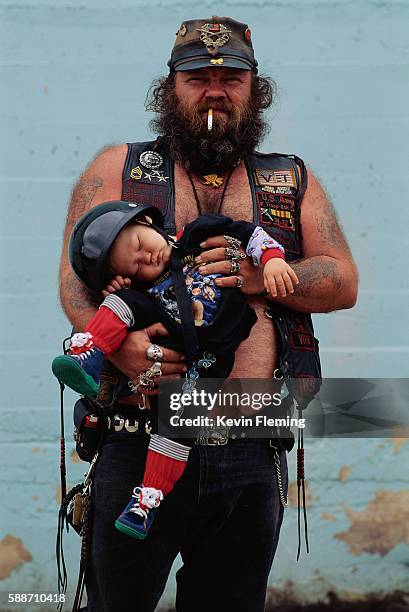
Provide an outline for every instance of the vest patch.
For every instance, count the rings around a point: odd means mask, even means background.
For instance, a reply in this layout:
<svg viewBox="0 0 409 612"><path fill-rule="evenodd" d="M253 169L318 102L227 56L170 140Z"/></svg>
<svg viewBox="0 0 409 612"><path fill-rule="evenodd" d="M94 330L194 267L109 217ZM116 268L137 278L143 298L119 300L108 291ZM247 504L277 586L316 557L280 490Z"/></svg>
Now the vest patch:
<svg viewBox="0 0 409 612"><path fill-rule="evenodd" d="M146 184L127 179L123 183L123 190L122 199L126 201L130 201L157 207L164 215L167 208L168 200L168 188L153 184Z"/></svg>
<svg viewBox="0 0 409 612"><path fill-rule="evenodd" d="M133 179L138 180L142 179L143 173L143 172L140 166L138 166L131 169L130 176Z"/></svg>
<svg viewBox="0 0 409 612"><path fill-rule="evenodd" d="M291 195L287 195L275 194L269 193L257 192L257 202L262 206L267 207L271 207L276 209L289 211L294 213L295 209L295 197Z"/></svg>
<svg viewBox="0 0 409 612"><path fill-rule="evenodd" d="M307 332L293 331L290 336L290 344L293 349L298 350L303 350L316 351L317 349L315 343L314 338L311 334Z"/></svg>
<svg viewBox="0 0 409 612"><path fill-rule="evenodd" d="M271 199L266 199L267 194L257 193L256 196L262 226L271 226L290 231L294 231L295 227L293 212L294 210L294 202L291 202L287 195L288 203L281 204L278 200L284 196L275 196L271 195Z"/></svg>
<svg viewBox="0 0 409 612"><path fill-rule="evenodd" d="M255 180L257 185L262 188L263 191L268 191L272 193L280 193L289 194L293 192L290 190L296 189L297 183L294 170L290 168L290 169L281 170L267 169L255 169ZM280 187L280 192L275 190ZM281 191L283 187L285 191Z"/></svg>

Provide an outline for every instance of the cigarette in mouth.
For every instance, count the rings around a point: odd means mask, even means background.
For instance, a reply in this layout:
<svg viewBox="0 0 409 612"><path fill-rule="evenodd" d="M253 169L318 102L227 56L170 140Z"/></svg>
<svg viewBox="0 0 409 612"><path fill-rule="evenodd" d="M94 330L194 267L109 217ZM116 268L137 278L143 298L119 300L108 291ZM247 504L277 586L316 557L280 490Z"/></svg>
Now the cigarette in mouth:
<svg viewBox="0 0 409 612"><path fill-rule="evenodd" d="M208 119L207 123L208 131L210 131L212 130L213 122L213 109L210 108L208 111Z"/></svg>

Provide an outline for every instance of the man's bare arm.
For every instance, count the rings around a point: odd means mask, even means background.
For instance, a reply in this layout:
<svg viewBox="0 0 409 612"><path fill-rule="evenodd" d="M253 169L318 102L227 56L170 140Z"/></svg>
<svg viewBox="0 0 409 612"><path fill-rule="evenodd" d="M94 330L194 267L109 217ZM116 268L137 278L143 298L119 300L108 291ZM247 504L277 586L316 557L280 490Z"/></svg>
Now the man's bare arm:
<svg viewBox="0 0 409 612"><path fill-rule="evenodd" d="M77 330L82 330L96 311L99 302L95 297L75 275L68 260L68 247L70 235L76 222L86 211L103 202L120 199L122 191L122 172L127 150L126 144L104 150L95 160L90 164L81 176L74 188L68 210L64 234L59 276L61 304L68 318Z"/></svg>
<svg viewBox="0 0 409 612"><path fill-rule="evenodd" d="M294 293L284 298L273 299L296 310L307 312L326 312L353 307L356 301L358 284L358 273L350 249L337 220L335 211L321 185L311 172L308 172L308 187L301 208L301 218L304 259L291 265L297 275L300 282L296 285Z"/></svg>
<svg viewBox="0 0 409 612"><path fill-rule="evenodd" d="M299 311L310 312L325 312L352 307L356 303L358 280L358 274L350 249L337 221L335 212L318 180L309 172L309 181L301 209L301 221L304 259L291 264L300 281L293 294L283 298L267 296L270 300L276 301ZM230 263L225 260L224 248L216 248L226 246L226 241L221 235L207 239L204 243L206 249L195 261L203 264L199 271L204 274L217 273L230 274ZM240 275L243 281L242 293L249 295L254 295L263 292L264 288L263 272L261 268L255 269L249 257L241 262ZM218 286L229 287L236 286L236 275L219 278L215 282ZM281 285L284 289L284 280ZM279 290L279 281L276 286Z"/></svg>

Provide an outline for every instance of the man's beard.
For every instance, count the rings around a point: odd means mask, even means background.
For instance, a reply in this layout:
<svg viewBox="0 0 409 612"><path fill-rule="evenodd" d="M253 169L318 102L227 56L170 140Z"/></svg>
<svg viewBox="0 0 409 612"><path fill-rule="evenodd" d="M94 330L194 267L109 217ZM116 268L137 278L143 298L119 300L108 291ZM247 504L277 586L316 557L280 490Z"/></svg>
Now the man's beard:
<svg viewBox="0 0 409 612"><path fill-rule="evenodd" d="M152 120L151 126L168 145L173 159L180 162L188 169L199 174L204 174L213 172L224 173L235 166L239 161L253 152L268 130L268 126L262 116L261 105L253 94L247 102L236 106L227 101L205 101L192 108L184 108L173 87L167 94L163 102L161 111L156 119ZM207 112L209 108L226 111L223 113L214 113L213 120L213 129L209 131L207 125Z"/></svg>

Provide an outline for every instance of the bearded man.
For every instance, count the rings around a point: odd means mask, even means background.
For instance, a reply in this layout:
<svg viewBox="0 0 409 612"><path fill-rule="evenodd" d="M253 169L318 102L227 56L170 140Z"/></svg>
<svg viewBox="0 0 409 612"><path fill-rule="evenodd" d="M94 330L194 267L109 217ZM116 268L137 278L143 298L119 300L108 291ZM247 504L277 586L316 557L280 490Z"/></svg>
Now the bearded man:
<svg viewBox="0 0 409 612"><path fill-rule="evenodd" d="M262 272L247 258L241 262L239 274L225 258L226 239L222 236L208 239L200 259L204 273L222 272L224 287L239 286L259 317L248 339L239 346L232 377L270 378L278 367L284 376L320 376L317 348L309 313L351 308L356 300L358 278L353 258L323 188L298 157L278 154L261 155L255 151L268 129L262 114L273 102L274 82L258 76L249 27L226 17L183 22L177 34L167 77L155 82L148 98L148 109L159 113L152 125L159 135L155 142L113 146L102 151L83 173L74 190L68 214L60 272L61 301L69 319L78 330L83 330L99 305L72 272L66 251L73 224L85 211L106 201L119 199L155 205L164 213L166 231L174 233L203 213L217 213L260 224L286 249L286 255L300 281L292 295L282 298L265 293ZM222 445L205 437L192 449L186 471L161 508L145 541L137 541L115 530L114 523L129 498L129 491L143 474L148 436L129 426L129 419L143 419L134 397L117 400L112 408L116 425L108 433L95 474L93 489L93 537L87 576L88 612L154 611L175 558L180 551L184 564L177 574L177 612L260 612L264 610L267 581L278 541L286 498L287 470L285 443L272 448L265 440L224 440ZM110 360L124 375L135 380L152 365L147 355L153 337L168 333L160 323L129 335L119 351ZM163 347L162 369L163 379L184 373L183 356Z"/></svg>

